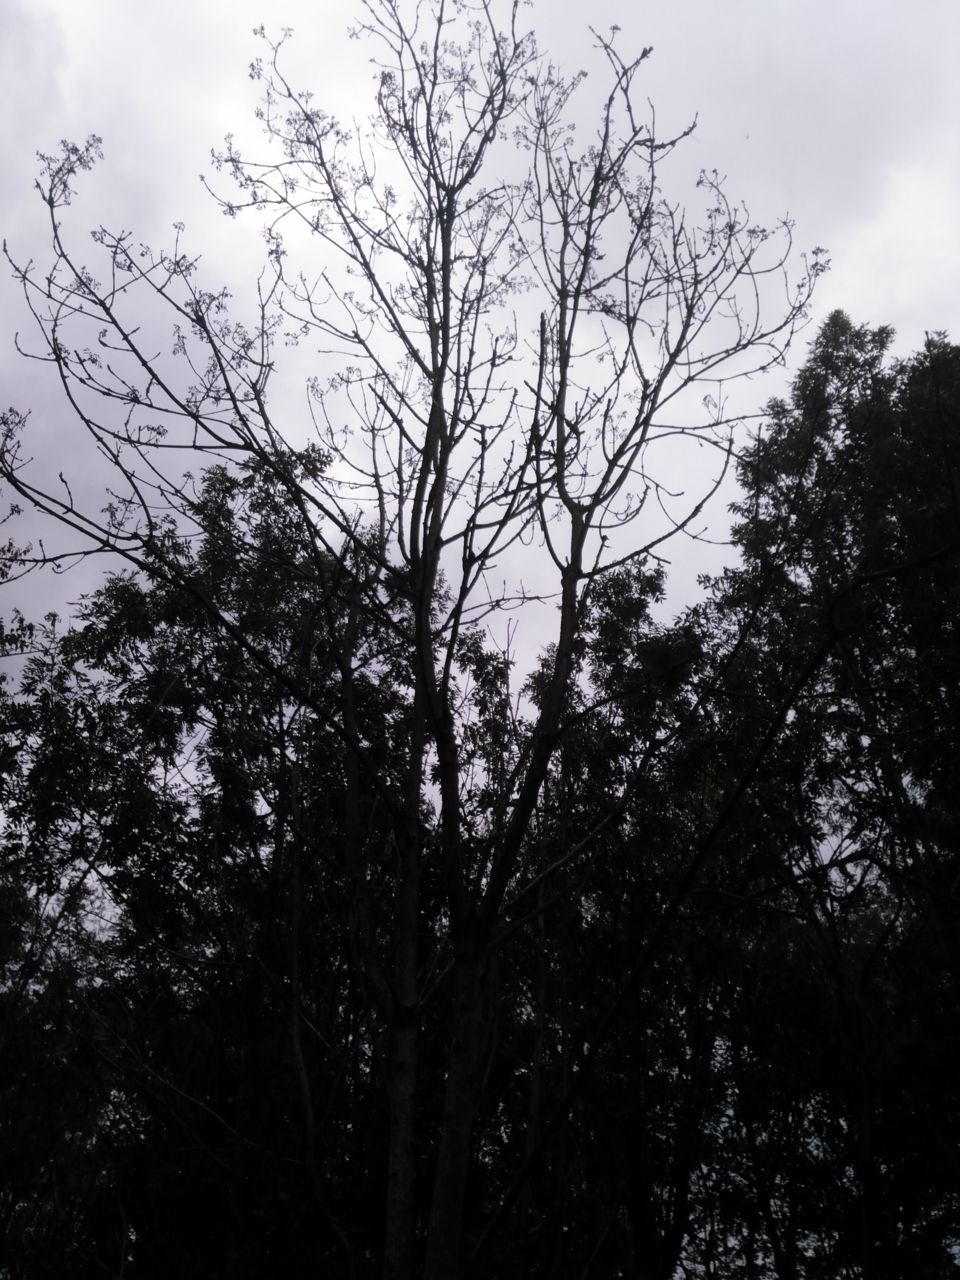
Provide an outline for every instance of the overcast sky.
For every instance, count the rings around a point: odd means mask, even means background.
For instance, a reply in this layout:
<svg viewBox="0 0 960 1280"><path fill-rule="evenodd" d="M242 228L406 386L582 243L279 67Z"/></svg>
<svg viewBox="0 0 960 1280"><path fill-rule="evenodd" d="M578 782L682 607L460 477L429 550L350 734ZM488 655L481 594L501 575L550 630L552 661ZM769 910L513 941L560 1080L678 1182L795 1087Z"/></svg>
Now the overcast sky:
<svg viewBox="0 0 960 1280"><path fill-rule="evenodd" d="M622 53L653 45L642 87L656 107L659 131L681 130L695 115L700 122L682 160L691 179L699 167L719 168L759 222L788 213L795 221L798 247L827 246L834 266L819 288L815 318L840 305L857 321L896 326L899 351L915 350L927 329L960 332L960 2L954 0L779 0L538 0L526 11L543 50L568 72L588 62L589 22L602 31L617 23ZM289 64L293 81L313 87L317 101L346 116L367 114L371 81L367 50L345 36L358 7L352 0L167 0L161 11L126 0L0 0L0 62L5 93L0 229L16 258L43 257L42 227L33 186L36 150L54 150L60 138L104 137L105 161L82 185L76 215L89 228L102 220L154 243L168 242L171 223L185 221L190 249L203 253L212 270L256 270L257 241L229 230L197 180L226 131L254 140L257 91L246 70L260 48L251 28L295 28ZM0 401L32 410L46 447L67 446L69 426L51 390L12 353L13 331L24 324L21 304L5 275L0 284ZM779 388L758 387L758 402Z"/></svg>

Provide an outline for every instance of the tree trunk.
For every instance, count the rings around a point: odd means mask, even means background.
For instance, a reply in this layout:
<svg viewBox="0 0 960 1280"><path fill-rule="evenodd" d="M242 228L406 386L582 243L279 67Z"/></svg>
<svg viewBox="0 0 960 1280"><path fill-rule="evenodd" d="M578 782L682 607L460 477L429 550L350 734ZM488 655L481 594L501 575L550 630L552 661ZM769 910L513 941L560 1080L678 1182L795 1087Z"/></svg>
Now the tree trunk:
<svg viewBox="0 0 960 1280"><path fill-rule="evenodd" d="M454 1002L449 1061L426 1256L425 1280L455 1280L458 1274L466 1185L470 1161L472 1134L479 1084L481 1035L483 1018L483 964L474 956L458 958L453 975Z"/></svg>
<svg viewBox="0 0 960 1280"><path fill-rule="evenodd" d="M415 1204L416 1166L416 1099L419 1020L417 982L418 976L419 840L412 831L405 834L401 853L400 888L397 909L397 948L388 1085L389 1120L387 1201L384 1258L384 1280L412 1280L416 1223Z"/></svg>
<svg viewBox="0 0 960 1280"><path fill-rule="evenodd" d="M417 1028L415 1012L401 1010L392 1037L388 1090L389 1116L388 1178L384 1260L384 1280L412 1280L415 1233L415 1198L416 1148L415 1095L417 1072Z"/></svg>

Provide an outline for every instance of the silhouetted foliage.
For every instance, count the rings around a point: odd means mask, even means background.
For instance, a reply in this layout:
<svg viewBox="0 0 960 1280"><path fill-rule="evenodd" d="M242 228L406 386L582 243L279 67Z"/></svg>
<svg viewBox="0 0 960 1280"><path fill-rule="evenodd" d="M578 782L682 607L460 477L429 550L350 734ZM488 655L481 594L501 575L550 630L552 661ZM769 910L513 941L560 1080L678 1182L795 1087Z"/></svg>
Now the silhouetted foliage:
<svg viewBox="0 0 960 1280"><path fill-rule="evenodd" d="M17 269L49 360L113 476L106 508L85 508L65 477L48 486L23 456L28 420L4 414L0 473L18 496L86 540L80 551L4 550L10 570L89 551L121 557L68 623L11 618L0 639L18 674L1 689L0 1275L11 1277L330 1276L811 1280L954 1275L960 1247L957 1084L960 652L958 629L960 350L936 336L910 361L889 360L890 333L829 317L792 389L745 442L714 401L681 429L689 388L782 361L822 265L816 255L780 314L761 319L765 277L781 277L791 233L752 226L709 174L699 226L661 193L657 165L683 138L658 141L630 105L641 64L598 42L612 83L593 143L576 153L566 119L574 92L517 27L517 4L500 31L487 3L406 17L391 0L370 0L363 31L382 48L376 141L400 166L384 181L369 151L284 79L281 40L253 73L265 83L264 121L285 159L263 168L229 148L219 159L246 204L273 216L258 324L235 324L181 248L155 255L102 228L95 234L105 284L77 262L60 221L75 178L97 158L98 139L44 160L54 267ZM656 548L694 522L731 461L739 473L731 565L673 622L662 621L665 572ZM281 332L342 364L311 387L316 438L304 448L284 438L267 394ZM657 457L689 440L713 444L719 467L685 510L672 509ZM538 661L518 679L506 621L550 603ZM173 356L152 356L134 323L138 298L173 315ZM337 280L292 268L293 225L345 270ZM541 547L535 585L504 585L501 565L531 541ZM490 184L505 148L522 173Z"/></svg>
<svg viewBox="0 0 960 1280"><path fill-rule="evenodd" d="M912 361L885 362L886 332L857 329L838 313L822 328L788 403L777 402L741 462L736 534L742 557L671 627L653 621L663 573L644 561L606 576L591 597L559 740L527 831L481 990L481 1052L468 1198L468 1242L495 1225L475 1263L475 1274L792 1277L951 1275L955 1267L960 1110L952 1065L958 1034L957 611L956 432L960 351L937 337ZM385 1199L390 1118L385 1007L375 985L401 875L394 831L411 710L410 656L387 612L359 611L349 561L298 576L289 554L306 535L280 484L256 464L208 470L198 491L207 532L198 544L167 528L158 575L111 575L69 626L8 627L6 648L29 653L15 691L5 694L3 1246L8 1275L378 1273L384 1246L372 1208ZM453 993L441 876L426 858L418 920L422 973L416 1197L427 1204ZM474 713L462 744L478 782L463 830L482 831L509 751L522 752L552 662L530 678L528 717L507 714L508 664L473 631L460 648ZM351 633L351 726L363 746L362 769L343 750L342 642Z"/></svg>

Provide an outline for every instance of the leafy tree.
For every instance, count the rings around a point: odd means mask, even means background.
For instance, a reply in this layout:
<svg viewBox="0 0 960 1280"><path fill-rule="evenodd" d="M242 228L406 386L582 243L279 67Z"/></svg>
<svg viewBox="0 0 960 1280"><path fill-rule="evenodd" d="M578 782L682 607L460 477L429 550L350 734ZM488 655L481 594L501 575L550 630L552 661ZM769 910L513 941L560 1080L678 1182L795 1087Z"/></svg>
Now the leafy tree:
<svg viewBox="0 0 960 1280"><path fill-rule="evenodd" d="M360 33L379 50L375 119L360 143L290 83L282 70L282 41L255 67L265 89L263 119L283 160L265 165L246 160L230 145L220 160L238 193L222 203L271 215L259 316L247 325L228 316L228 294L206 286L178 241L169 253L138 248L130 236L99 228L97 268L88 270L65 236L62 209L100 149L97 139L47 159L42 184L55 260L48 270L16 269L40 334L39 352L57 374L93 445L114 469L105 510L90 510L29 467L19 449L25 423L15 412L5 416L0 472L19 495L98 551L116 553L150 582L115 580L87 618L95 633L67 648L69 678L83 682L88 662L103 795L93 821L70 791L55 815L65 865L93 840L94 861L120 904L135 947L126 961L132 991L152 991L173 1020L166 1044L204 1043L195 1021L181 1022L185 981L166 974L169 955L207 973L208 949L229 957L228 973L244 951L278 986L248 1042L270 1045L300 1084L297 1122L278 1097L273 1150L301 1161L344 1267L362 1267L351 1242L356 1208L330 1204L320 1147L337 1115L323 1100L334 1079L384 1082L386 1156L384 1274L458 1274L499 998L495 980L508 903L541 873L526 853L543 791L563 738L594 593L695 518L706 494L626 542L651 495L670 505L661 472L663 449L705 439L718 448L717 485L732 453L732 426L710 400L688 429L675 426L690 390L781 361L822 265L817 255L769 319L760 305L767 276L781 283L790 226L769 233L731 203L715 174L701 177L702 213L688 216L661 191L658 167L685 136L660 141L634 108L634 91L647 52L625 62L611 41L598 41L610 85L591 139L578 149L572 121L578 79L563 80L519 27L519 3L417 7L410 17L392 0L364 4ZM556 601L556 626L533 703L535 714L522 720L509 693L510 654L493 652L479 629L533 599ZM285 435L269 396L283 338L321 349L312 389L316 439L307 448ZM534 538L541 546L537 592L498 585L501 561ZM154 355L139 317L162 313L175 325L170 359ZM133 1057L151 1079L156 1032L129 1026ZM251 485L246 522L226 521L236 486ZM57 764L85 780L83 735ZM185 449L211 470L197 485L179 467ZM328 975L327 995L307 998L314 965ZM358 1130L322 1150L345 1160ZM111 1051L114 1070L126 1070L132 1050ZM260 924L249 900L272 905Z"/></svg>
<svg viewBox="0 0 960 1280"><path fill-rule="evenodd" d="M465 1267L476 1275L802 1278L952 1275L959 1219L956 1189L956 814L950 778L958 527L954 494L958 350L937 337L912 361L886 362L887 333L858 329L838 314L821 330L789 401L770 405L762 432L741 457L736 537L743 556L671 627L655 621L664 572L648 559L614 567L591 585L555 746L498 916L481 982ZM401 836L417 683L399 596L371 609L351 549L314 556L308 520L287 487L321 464L315 453L284 455L282 474L260 461L208 468L195 484L199 540L168 520L140 574L117 573L85 602L72 628L12 626L6 647L29 654L17 689L4 700L5 1035L4 1261L10 1275L71 1274L378 1274L390 1259L389 1228L371 1227L371 1202L390 1197L393 1098L395 909L405 879ZM457 988L438 824L437 759L420 800L418 1068L416 1161L417 1267L426 1267L424 1249ZM458 639L457 686L465 777L461 832L474 850L492 837L508 770L529 750L557 662L547 650L518 709L509 694L510 659L468 629Z"/></svg>
<svg viewBox="0 0 960 1280"><path fill-rule="evenodd" d="M743 900L762 927L738 924L749 981L737 981L728 1072L735 1089L725 1168L749 1153L749 1165L737 1175L736 1198L753 1182L754 1206L730 1239L764 1238L776 1276L952 1274L958 1219L955 1167L941 1145L958 1120L956 1089L944 1081L938 1062L956 1033L939 995L956 988L956 911L956 825L943 808L952 749L956 570L960 541L956 502L958 349L936 336L911 361L885 361L891 331L858 328L838 312L823 325L788 403L777 402L739 469L745 496L735 507L744 565L727 572L700 613L724 672L714 713L730 725L718 738L721 769L738 768L730 752L759 735L788 690L797 691L750 789L742 794L713 891L731 904ZM716 1264L724 1274L737 1274L730 1258Z"/></svg>

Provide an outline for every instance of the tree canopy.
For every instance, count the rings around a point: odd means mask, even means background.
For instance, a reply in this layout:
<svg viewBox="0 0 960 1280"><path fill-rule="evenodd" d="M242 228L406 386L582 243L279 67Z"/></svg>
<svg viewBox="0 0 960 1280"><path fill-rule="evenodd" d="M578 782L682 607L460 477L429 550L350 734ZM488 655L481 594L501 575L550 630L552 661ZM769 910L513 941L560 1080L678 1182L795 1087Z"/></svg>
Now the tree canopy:
<svg viewBox="0 0 960 1280"><path fill-rule="evenodd" d="M457 1277L742 1277L746 1280L954 1275L960 1242L957 1085L957 790L960 350L938 335L910 360L889 359L890 334L833 314L818 332L788 400L770 402L750 439L727 414L716 385L783 359L823 262L816 254L781 299L791 227L761 228L706 174L700 216L664 195L659 167L683 138L659 140L632 104L642 63L599 41L610 84L592 140L580 148L572 114L577 88L542 59L513 6L499 28L492 4L420 7L370 0L362 29L380 59L372 130L356 138L284 78L281 40L254 70L265 86L263 119L283 158L259 165L227 146L228 214L251 205L269 218L258 322L238 322L181 247L156 253L102 227L93 235L101 266L89 270L66 240L61 213L99 140L44 161L54 265L16 269L51 364L88 439L111 469L106 505L87 507L64 474L51 486L27 459L31 424L21 411L4 414L0 473L15 494L80 538L62 550L6 548L9 573L84 552L120 558L68 622L10 617L0 642L21 667L3 694L0 1272L10 1275ZM672 621L663 621L664 543L695 525L730 464L739 478L730 566ZM283 429L269 392L285 339L316 354L310 438ZM707 442L718 465L681 510L664 478L677 448ZM535 616L540 658L519 672L515 628ZM147 337L158 315L174 322L173 354L156 356Z"/></svg>

